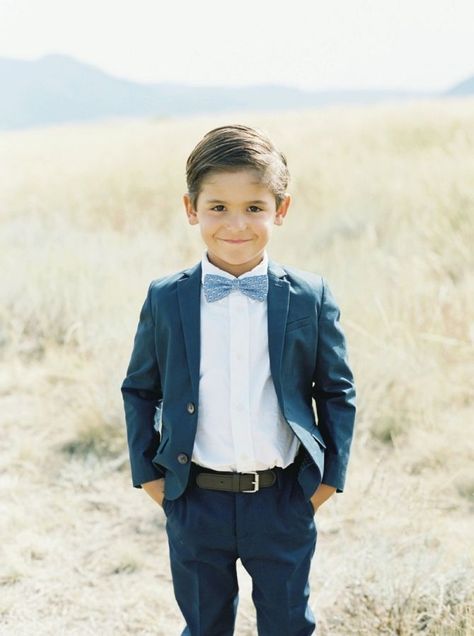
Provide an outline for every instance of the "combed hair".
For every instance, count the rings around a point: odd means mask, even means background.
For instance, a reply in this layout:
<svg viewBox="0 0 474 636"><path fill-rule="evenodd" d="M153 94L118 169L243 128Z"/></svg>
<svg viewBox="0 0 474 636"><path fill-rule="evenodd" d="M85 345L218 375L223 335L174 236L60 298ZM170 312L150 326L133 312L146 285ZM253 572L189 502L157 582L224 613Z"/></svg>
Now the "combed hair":
<svg viewBox="0 0 474 636"><path fill-rule="evenodd" d="M261 130L252 128L245 125L236 124L218 127L205 134L192 151L187 160L186 167L186 178L188 194L195 210L204 178L211 172L220 172L232 170L247 169L255 170L258 174L261 182L274 194L277 209L284 198L290 177L286 158L282 152L277 149L267 136Z"/></svg>

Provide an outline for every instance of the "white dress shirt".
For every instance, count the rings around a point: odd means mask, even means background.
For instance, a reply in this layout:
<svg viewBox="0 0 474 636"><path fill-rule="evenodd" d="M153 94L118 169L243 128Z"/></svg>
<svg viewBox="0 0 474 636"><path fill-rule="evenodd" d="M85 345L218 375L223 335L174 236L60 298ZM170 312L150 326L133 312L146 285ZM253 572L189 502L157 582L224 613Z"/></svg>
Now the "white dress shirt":
<svg viewBox="0 0 474 636"><path fill-rule="evenodd" d="M278 466L284 468L294 461L300 443L281 414L270 370L267 319L267 301L253 300L236 288L220 300L208 303L201 286L201 345L198 422L192 458L195 463L215 470L245 472L261 470ZM209 262L206 249L202 258L202 282L206 274L215 274L232 279L237 278ZM268 255L265 251L263 260L250 271L242 274L240 278L268 273Z"/></svg>

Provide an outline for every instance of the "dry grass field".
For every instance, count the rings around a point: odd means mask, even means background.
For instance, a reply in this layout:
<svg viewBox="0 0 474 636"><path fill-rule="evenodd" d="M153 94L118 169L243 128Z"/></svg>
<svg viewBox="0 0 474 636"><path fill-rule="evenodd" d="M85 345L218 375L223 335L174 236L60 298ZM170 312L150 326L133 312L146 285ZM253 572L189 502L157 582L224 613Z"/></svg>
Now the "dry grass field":
<svg viewBox="0 0 474 636"><path fill-rule="evenodd" d="M473 388L474 362L474 100L390 104L371 108L334 108L312 112L148 121L111 122L0 134L0 261L0 634L5 635L136 635L175 636L184 626L173 595L162 510L144 492L131 487L120 386L126 370L140 310L150 280L197 262L203 251L198 228L187 225L182 204L185 159L204 131L226 122L240 122L263 127L288 156L293 202L283 227L276 227L268 253L278 261L325 275L338 300L358 390L358 418L345 491L330 498L317 512L318 540L311 573L311 603L322 635L474 635L474 579L473 546L474 481ZM239 567L241 590L236 635L256 635L249 576Z"/></svg>

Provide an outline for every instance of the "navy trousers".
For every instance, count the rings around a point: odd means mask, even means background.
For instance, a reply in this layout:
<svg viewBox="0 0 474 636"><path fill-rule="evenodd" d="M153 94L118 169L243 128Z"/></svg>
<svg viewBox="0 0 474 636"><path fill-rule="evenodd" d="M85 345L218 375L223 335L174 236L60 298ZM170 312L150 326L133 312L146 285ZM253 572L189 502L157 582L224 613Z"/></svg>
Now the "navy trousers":
<svg viewBox="0 0 474 636"><path fill-rule="evenodd" d="M180 636L233 636L239 596L236 563L238 557L252 580L252 597L256 610L258 636L306 636L314 633L316 628L315 617L308 604L310 591L309 576L311 562L316 546L317 532L313 506L306 498L296 478L297 464L292 464L285 469L274 468L278 478L273 486L262 488L255 493L238 493L200 489L195 482L195 476L201 468L193 463L189 482L184 494L175 500L164 500L163 504L165 515L172 577L175 597L187 624Z"/></svg>

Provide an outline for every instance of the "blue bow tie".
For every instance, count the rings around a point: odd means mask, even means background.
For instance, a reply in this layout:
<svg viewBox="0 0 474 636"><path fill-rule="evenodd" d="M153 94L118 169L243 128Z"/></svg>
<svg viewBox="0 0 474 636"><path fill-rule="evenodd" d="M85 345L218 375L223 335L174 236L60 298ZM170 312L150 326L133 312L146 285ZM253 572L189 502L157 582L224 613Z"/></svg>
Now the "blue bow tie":
<svg viewBox="0 0 474 636"><path fill-rule="evenodd" d="M211 274L206 274L204 278L203 285L205 296L208 302L218 301L228 295L233 289L237 289L251 298L260 301L264 301L267 295L268 289L268 275L247 276L249 277L231 279L223 276Z"/></svg>

